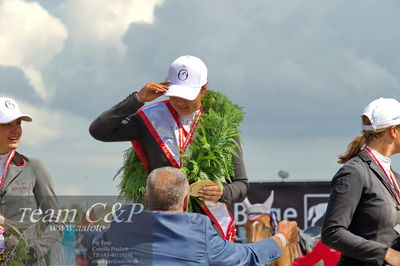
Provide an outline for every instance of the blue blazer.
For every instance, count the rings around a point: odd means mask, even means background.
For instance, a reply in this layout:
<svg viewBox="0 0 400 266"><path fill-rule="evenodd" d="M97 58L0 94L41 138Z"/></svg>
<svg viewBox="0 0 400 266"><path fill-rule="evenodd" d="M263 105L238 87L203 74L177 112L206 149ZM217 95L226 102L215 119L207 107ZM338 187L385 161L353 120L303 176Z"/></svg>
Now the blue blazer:
<svg viewBox="0 0 400 266"><path fill-rule="evenodd" d="M240 244L227 241L220 237L214 229L210 220L207 216L195 213L168 213L143 210L138 214L139 206L127 205L117 211L109 228L102 232L86 232L82 242L88 249L88 254L94 259L106 258L109 265L222 265L264 265L278 259L282 254L278 245L272 238L250 244Z"/></svg>

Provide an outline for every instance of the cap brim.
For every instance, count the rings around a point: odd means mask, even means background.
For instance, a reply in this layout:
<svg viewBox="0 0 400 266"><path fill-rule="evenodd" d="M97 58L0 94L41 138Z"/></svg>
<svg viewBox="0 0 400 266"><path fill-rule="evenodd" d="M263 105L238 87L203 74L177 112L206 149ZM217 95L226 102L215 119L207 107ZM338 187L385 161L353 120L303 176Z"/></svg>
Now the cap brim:
<svg viewBox="0 0 400 266"><path fill-rule="evenodd" d="M187 87L176 85L170 85L168 91L163 95L170 97L176 97L183 98L187 100L194 100L198 95L201 89L199 86L199 88L195 88Z"/></svg>
<svg viewBox="0 0 400 266"><path fill-rule="evenodd" d="M24 114L19 115L14 117L6 117L0 120L0 123L3 124L7 124L18 119L20 119L27 122L32 122L32 118L28 115Z"/></svg>

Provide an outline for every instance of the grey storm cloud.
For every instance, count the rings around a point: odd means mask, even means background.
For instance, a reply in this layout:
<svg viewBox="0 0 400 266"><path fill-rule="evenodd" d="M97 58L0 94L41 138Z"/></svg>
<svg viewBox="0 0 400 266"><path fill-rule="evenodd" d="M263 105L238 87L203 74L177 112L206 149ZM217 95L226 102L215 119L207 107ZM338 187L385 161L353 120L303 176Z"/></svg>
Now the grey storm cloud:
<svg viewBox="0 0 400 266"><path fill-rule="evenodd" d="M228 1L202 1L168 0L155 9L155 21L151 24L132 24L123 39L126 49L126 55L121 57L111 49L99 51L94 48L83 56L75 57L68 53L73 44L67 42L65 49L52 66L56 71L49 70L47 73L53 83L58 87L53 104L91 118L150 81L160 81L164 79L170 62L180 55L187 54L197 55L205 61L209 69L209 87L229 95L234 102L244 106L247 114L243 127L247 135L277 136L346 135L349 127L356 129L358 124L354 125L362 108L371 100L380 96L399 98L400 77L399 73L400 59L396 50L400 43L400 37L397 33L400 17L396 15L400 4L394 1L380 3L373 1L336 1L332 3L316 1Z"/></svg>
<svg viewBox="0 0 400 266"><path fill-rule="evenodd" d="M42 0L37 2L64 25L66 32L38 50L53 55L47 64L36 64L51 97L44 99L39 97L22 71L13 65L0 68L0 86L3 93L28 102L41 120L25 127L46 141L46 149L27 138L21 145L23 151L42 158L54 175L58 190L72 185L90 193L115 193L118 180L112 181L115 173L121 164L121 153L130 143L99 143L89 136L87 129L90 123L99 113L123 99L132 91L140 89L146 82L164 80L169 64L180 55L189 54L198 56L204 60L209 70L209 87L229 95L233 102L243 106L246 114L243 126L245 160L250 180L273 180L280 169L290 172L291 178L329 179L337 169L336 156L344 151L348 142L360 131L360 112L368 102L380 96L400 99L400 37L398 33L400 2L393 0L384 1L356 0L352 1L286 0L253 0L249 1L229 0L164 0L155 9L154 20L131 23L127 30L122 30L122 52L106 39L87 41L97 18L102 18L99 28L109 25L120 25L112 6L129 4L141 11L150 0L105 2L70 0ZM26 60L35 62L41 55L35 55L30 46L28 46ZM45 128L48 138L41 137ZM78 13L80 8L90 13ZM35 44L30 38L29 45ZM54 130L57 136L51 136Z"/></svg>

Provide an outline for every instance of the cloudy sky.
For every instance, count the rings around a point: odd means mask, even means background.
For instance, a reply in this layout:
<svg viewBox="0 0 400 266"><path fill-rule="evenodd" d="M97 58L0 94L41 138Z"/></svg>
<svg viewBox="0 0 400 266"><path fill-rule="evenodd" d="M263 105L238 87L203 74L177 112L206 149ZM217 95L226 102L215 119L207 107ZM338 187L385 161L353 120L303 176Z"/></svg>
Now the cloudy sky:
<svg viewBox="0 0 400 266"><path fill-rule="evenodd" d="M51 172L59 194L117 194L118 179L113 182L113 177L122 162L122 153L130 143L102 143L90 138L87 127L97 115L127 96L131 91L140 89L146 82L164 80L169 65L177 56L189 54L198 56L204 60L209 69L209 87L229 95L232 101L244 107L246 114L242 127L246 167L251 181L280 181L277 174L280 169L290 173L289 180L330 180L338 168L337 155L344 152L349 141L360 132L360 113L367 103L380 96L400 99L400 33L400 2L393 0L383 1L255 0L249 1L227 0L42 0L0 0L0 94L17 100L22 110L34 116L34 122L24 124L24 139L19 151L24 154L42 159ZM400 159L394 159L393 168L400 169Z"/></svg>

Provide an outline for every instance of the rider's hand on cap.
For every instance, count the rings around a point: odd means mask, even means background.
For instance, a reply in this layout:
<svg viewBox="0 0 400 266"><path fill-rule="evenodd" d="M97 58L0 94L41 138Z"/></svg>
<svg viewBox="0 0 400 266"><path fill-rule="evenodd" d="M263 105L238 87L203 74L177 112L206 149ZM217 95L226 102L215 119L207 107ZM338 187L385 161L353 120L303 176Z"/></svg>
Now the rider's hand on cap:
<svg viewBox="0 0 400 266"><path fill-rule="evenodd" d="M137 94L137 96L142 103L148 102L153 100L163 95L168 89L167 85L171 82L168 81L163 81L165 82L153 83L151 82L146 84Z"/></svg>

